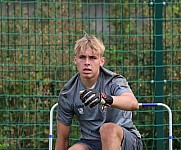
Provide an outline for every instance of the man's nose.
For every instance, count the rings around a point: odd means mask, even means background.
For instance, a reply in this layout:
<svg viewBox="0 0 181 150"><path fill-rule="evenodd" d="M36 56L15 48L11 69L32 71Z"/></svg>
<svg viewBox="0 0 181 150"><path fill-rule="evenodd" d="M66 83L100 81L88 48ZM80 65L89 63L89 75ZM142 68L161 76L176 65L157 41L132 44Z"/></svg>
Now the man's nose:
<svg viewBox="0 0 181 150"><path fill-rule="evenodd" d="M85 61L85 65L90 65L90 61L89 58L86 58Z"/></svg>

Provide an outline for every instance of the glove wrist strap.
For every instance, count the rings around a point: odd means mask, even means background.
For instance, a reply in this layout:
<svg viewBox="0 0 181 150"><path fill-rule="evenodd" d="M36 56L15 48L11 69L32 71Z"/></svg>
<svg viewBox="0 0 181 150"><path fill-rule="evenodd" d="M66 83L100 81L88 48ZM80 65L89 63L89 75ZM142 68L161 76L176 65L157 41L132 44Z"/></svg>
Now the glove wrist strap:
<svg viewBox="0 0 181 150"><path fill-rule="evenodd" d="M113 102L113 98L109 95L104 94L106 93L101 93L101 96L104 100L106 105L110 106Z"/></svg>

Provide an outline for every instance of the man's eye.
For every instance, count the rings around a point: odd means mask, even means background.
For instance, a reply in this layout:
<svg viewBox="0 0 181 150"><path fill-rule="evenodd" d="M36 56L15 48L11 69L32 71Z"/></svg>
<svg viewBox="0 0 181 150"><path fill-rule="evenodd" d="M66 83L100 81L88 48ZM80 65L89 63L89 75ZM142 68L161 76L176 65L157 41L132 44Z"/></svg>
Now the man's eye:
<svg viewBox="0 0 181 150"><path fill-rule="evenodd" d="M85 59L85 56L80 56L79 59Z"/></svg>
<svg viewBox="0 0 181 150"><path fill-rule="evenodd" d="M98 58L94 56L92 56L91 55L90 59L94 60Z"/></svg>

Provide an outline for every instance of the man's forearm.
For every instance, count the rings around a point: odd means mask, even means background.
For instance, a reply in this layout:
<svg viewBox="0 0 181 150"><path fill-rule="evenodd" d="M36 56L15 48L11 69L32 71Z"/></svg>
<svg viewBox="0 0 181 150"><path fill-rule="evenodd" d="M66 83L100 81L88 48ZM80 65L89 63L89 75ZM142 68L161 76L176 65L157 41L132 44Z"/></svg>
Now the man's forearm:
<svg viewBox="0 0 181 150"><path fill-rule="evenodd" d="M70 139L65 140L58 138L57 137L56 144L56 150L68 150L69 140Z"/></svg>
<svg viewBox="0 0 181 150"><path fill-rule="evenodd" d="M133 111L139 109L138 101L137 100L133 94L131 93L124 93L119 96L112 96L113 98L113 104L111 106L116 108L129 111Z"/></svg>

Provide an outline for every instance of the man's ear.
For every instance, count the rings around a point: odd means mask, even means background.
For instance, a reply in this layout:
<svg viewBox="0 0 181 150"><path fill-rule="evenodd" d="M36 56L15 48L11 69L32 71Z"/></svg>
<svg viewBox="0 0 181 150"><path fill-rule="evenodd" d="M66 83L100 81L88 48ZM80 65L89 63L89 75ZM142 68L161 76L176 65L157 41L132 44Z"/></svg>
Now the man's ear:
<svg viewBox="0 0 181 150"><path fill-rule="evenodd" d="M105 57L102 57L101 60L100 66L103 66L105 62Z"/></svg>
<svg viewBox="0 0 181 150"><path fill-rule="evenodd" d="M74 63L76 66L76 56L74 56Z"/></svg>

